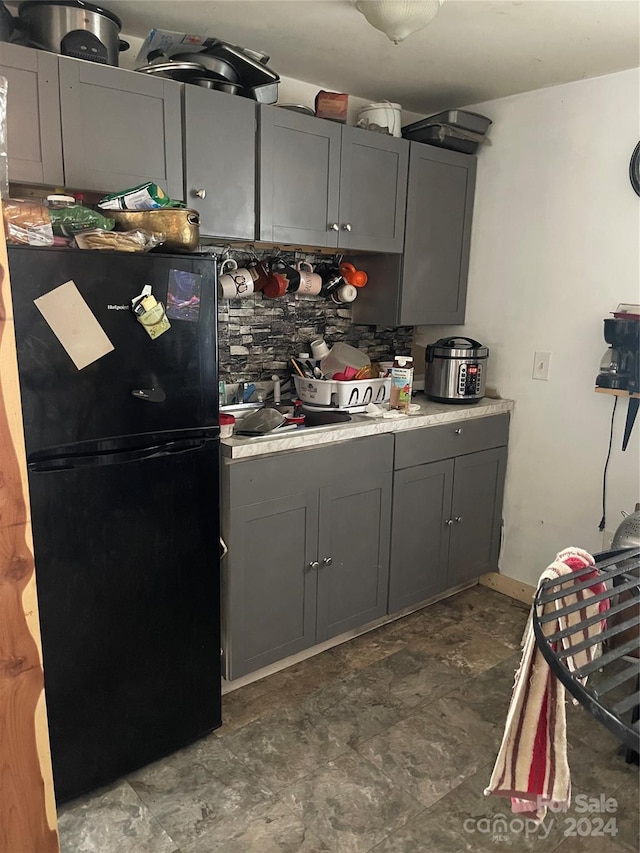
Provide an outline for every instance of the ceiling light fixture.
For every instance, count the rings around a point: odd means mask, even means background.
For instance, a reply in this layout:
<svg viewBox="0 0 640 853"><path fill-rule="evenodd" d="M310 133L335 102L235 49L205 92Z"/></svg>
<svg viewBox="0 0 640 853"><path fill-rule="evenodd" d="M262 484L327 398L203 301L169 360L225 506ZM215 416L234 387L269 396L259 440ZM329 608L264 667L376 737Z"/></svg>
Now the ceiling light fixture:
<svg viewBox="0 0 640 853"><path fill-rule="evenodd" d="M386 34L396 45L413 33L425 27L433 20L444 0L357 0L356 7L373 27Z"/></svg>

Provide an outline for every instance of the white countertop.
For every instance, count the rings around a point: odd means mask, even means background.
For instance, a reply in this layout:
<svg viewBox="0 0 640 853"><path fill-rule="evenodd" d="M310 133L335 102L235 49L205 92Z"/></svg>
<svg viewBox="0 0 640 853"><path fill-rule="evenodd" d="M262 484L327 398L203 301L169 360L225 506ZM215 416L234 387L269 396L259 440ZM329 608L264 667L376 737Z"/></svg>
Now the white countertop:
<svg viewBox="0 0 640 853"><path fill-rule="evenodd" d="M233 437L221 440L221 452L223 457L234 459L250 458L337 442L367 436L433 426L445 423L484 417L512 411L515 403L510 400L483 398L477 403L467 405L434 403L429 401L422 395L418 395L411 401L419 406L418 412L393 418L373 417L363 414L354 414L351 421L306 429L305 428L257 437Z"/></svg>

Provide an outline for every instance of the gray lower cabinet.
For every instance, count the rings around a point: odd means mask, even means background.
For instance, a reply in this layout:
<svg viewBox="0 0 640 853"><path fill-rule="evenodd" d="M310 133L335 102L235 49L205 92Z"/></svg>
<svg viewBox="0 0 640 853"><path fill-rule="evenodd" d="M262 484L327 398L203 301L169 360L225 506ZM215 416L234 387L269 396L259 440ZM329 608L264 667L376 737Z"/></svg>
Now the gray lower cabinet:
<svg viewBox="0 0 640 853"><path fill-rule="evenodd" d="M396 440L391 556L389 595L389 613L396 612L496 569L500 542L503 495L507 455L508 414L458 424L426 428L398 434Z"/></svg>
<svg viewBox="0 0 640 853"><path fill-rule="evenodd" d="M7 43L0 43L0 76L7 78L7 126L8 172L10 181L19 183L60 185L64 184L59 98L58 57L53 54Z"/></svg>
<svg viewBox="0 0 640 853"><path fill-rule="evenodd" d="M65 184L70 187L101 192L119 191L146 181L156 182L171 198L184 199L182 142L181 84L170 80L153 78L146 75L82 60L59 57L60 97L65 174Z"/></svg>
<svg viewBox="0 0 640 853"><path fill-rule="evenodd" d="M270 106L262 105L260 109L259 154L259 239L270 242L280 242L323 247L400 253L403 249L409 142Z"/></svg>
<svg viewBox="0 0 640 853"><path fill-rule="evenodd" d="M229 551L223 562L223 667L228 680L240 677L380 617L387 612L393 445L393 436L386 435L354 440L326 447L234 462L227 459L223 468L222 499L222 529Z"/></svg>
<svg viewBox="0 0 640 853"><path fill-rule="evenodd" d="M239 239L255 240L255 206L256 184L255 170L256 150L256 102L240 97L234 97L222 92L186 85L184 89L184 126L185 198L188 206L199 211L201 235Z"/></svg>
<svg viewBox="0 0 640 853"><path fill-rule="evenodd" d="M401 257L380 255L363 259L370 280L353 306L353 318L356 323L400 325L435 324L459 324L464 323L476 170L476 157L412 141L410 150L404 246L404 253Z"/></svg>

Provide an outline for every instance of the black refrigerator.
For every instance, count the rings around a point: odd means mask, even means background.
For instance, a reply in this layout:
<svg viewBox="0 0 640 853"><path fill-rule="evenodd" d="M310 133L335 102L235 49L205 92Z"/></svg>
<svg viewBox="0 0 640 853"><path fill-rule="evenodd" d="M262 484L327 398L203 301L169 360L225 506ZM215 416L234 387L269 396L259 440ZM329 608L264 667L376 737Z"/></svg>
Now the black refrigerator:
<svg viewBox="0 0 640 853"><path fill-rule="evenodd" d="M59 803L91 790L184 746L220 725L219 546L219 447L216 320L216 266L213 258L11 246L9 258L26 445L46 695L56 799ZM74 310L60 306L66 339L46 320L34 301L69 282L94 317L81 316L79 327L98 323L113 349L79 370L69 354L68 341L74 334ZM156 299L169 307L170 329L153 340L131 310L131 301L149 284Z"/></svg>

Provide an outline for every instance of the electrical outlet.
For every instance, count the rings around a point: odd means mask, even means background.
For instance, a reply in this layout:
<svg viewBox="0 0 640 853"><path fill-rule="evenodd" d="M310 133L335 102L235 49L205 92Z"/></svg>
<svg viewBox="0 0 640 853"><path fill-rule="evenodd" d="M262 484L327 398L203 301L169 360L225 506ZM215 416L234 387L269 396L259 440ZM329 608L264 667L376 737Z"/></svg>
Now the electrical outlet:
<svg viewBox="0 0 640 853"><path fill-rule="evenodd" d="M541 380L548 381L550 377L551 352L535 352L532 376L533 380Z"/></svg>

